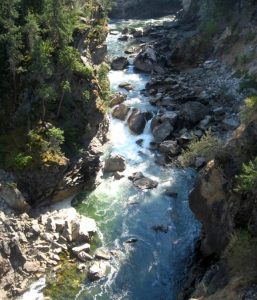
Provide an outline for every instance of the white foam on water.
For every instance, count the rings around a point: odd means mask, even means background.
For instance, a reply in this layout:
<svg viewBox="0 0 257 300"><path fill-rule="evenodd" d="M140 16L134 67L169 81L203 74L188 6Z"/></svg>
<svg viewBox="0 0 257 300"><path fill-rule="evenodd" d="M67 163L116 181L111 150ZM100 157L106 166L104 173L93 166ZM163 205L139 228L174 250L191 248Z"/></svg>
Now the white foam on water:
<svg viewBox="0 0 257 300"><path fill-rule="evenodd" d="M28 291L21 296L18 300L44 300L44 296L42 292L42 291L45 287L46 286L46 282L45 278L40 278L39 280L31 284L31 285Z"/></svg>

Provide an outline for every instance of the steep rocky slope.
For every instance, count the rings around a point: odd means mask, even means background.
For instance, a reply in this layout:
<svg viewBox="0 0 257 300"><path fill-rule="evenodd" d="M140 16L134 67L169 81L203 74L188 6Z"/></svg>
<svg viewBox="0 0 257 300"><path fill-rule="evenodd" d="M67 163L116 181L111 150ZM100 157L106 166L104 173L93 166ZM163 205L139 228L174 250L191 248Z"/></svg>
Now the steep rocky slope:
<svg viewBox="0 0 257 300"><path fill-rule="evenodd" d="M162 0L156 1L152 0L148 1L144 0L118 0L115 1L111 12L110 17L115 19L128 18L136 19L139 18L154 18L167 15L173 14L177 12L181 7L180 1L176 0Z"/></svg>
<svg viewBox="0 0 257 300"><path fill-rule="evenodd" d="M212 1L207 5L201 1L183 1L186 6L183 22L187 23L189 19L192 27L196 30L186 41L182 41L176 49L175 56L179 61L188 52L189 64L192 57L188 50L197 50L203 58L214 56L218 57L234 68L241 79L241 89L247 97L246 106L241 113L241 125L223 147L212 150L214 159L208 162L206 166L201 172L194 188L190 196L190 207L202 224L202 233L200 243L197 249L196 263L189 269L188 278L185 288L179 299L256 299L256 262L257 249L256 239L257 235L256 226L256 178L254 168L254 162L257 154L256 141L256 108L255 104L256 86L256 34L253 29L256 25L256 10L255 1L237 1L222 3L218 1Z"/></svg>

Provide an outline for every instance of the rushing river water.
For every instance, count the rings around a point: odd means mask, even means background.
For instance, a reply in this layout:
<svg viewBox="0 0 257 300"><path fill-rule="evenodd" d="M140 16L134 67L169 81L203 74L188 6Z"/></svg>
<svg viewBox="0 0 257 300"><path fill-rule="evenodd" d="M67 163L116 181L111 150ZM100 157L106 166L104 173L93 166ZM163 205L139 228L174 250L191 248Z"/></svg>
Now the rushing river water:
<svg viewBox="0 0 257 300"><path fill-rule="evenodd" d="M112 177L104 178L95 191L88 195L76 206L80 213L95 218L98 224L102 245L108 249L117 251L110 262L110 269L107 277L93 283L86 283L74 299L81 300L99 299L104 300L124 299L129 300L175 300L189 259L193 249L195 240L198 235L199 227L188 206L188 194L194 180L195 175L192 170L180 170L162 167L155 163L158 153L149 150L149 145L152 140L152 136L150 132L150 121L146 127L143 134L139 136L133 135L129 130L126 123L110 117L110 140L107 146L106 154L111 153L119 154L125 157L127 162L127 168L122 179L116 180ZM109 75L112 91L119 91L118 85L122 82L129 82L134 86L134 90L128 93L127 106L136 107L143 111L153 111L154 109L140 92L148 81L148 75L136 73L131 65L124 71L110 71ZM149 191L143 191L136 189L128 179L129 175L140 170L146 176L159 182L158 188ZM124 50L130 43L118 41L119 35L109 35L107 40L109 56L124 55ZM156 225L163 225L168 228L168 232L156 232L151 228ZM171 189L178 194L177 199L165 196L165 189ZM122 28L128 22L119 22L110 25L113 30ZM129 244L125 242L132 238L136 239L137 243ZM143 139L142 148L135 142L139 139Z"/></svg>

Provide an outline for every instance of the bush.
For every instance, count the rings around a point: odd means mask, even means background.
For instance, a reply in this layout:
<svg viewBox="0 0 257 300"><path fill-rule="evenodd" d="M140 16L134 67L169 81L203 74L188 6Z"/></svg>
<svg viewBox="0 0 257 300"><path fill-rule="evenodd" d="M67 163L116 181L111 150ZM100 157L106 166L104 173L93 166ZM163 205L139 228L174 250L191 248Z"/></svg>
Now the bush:
<svg viewBox="0 0 257 300"><path fill-rule="evenodd" d="M254 161L250 161L249 163L245 164L243 164L241 173L237 176L236 175L237 186L235 190L235 191L240 192L245 192L257 190L257 156Z"/></svg>
<svg viewBox="0 0 257 300"><path fill-rule="evenodd" d="M226 250L225 249L224 257L227 261L230 271L232 275L238 274L243 275L245 279L253 279L257 277L257 239L251 236L250 233L244 230L238 230L231 238L229 244Z"/></svg>
<svg viewBox="0 0 257 300"><path fill-rule="evenodd" d="M218 33L218 28L219 30L217 23L213 20L207 22L202 24L201 29L202 33L204 34L205 38L209 40L214 37L214 35Z"/></svg>
<svg viewBox="0 0 257 300"><path fill-rule="evenodd" d="M6 167L11 169L14 170L21 170L28 167L32 161L32 156L28 155L25 153L20 153L15 156L13 157L14 156L9 157L8 161L6 163Z"/></svg>
<svg viewBox="0 0 257 300"><path fill-rule="evenodd" d="M241 121L245 124L249 124L255 117L256 119L257 113L257 95L255 95L253 96L247 97L245 101L245 105L244 107L241 111Z"/></svg>
<svg viewBox="0 0 257 300"><path fill-rule="evenodd" d="M243 78L241 82L240 83L240 90L251 89L256 89L257 91L257 83L256 79L252 76L248 74L246 74Z"/></svg>
<svg viewBox="0 0 257 300"><path fill-rule="evenodd" d="M64 131L59 128L55 127L51 127L47 132L47 136L49 140L50 147L56 152L60 153L61 151L60 147L64 142Z"/></svg>
<svg viewBox="0 0 257 300"><path fill-rule="evenodd" d="M222 147L222 143L212 132L210 128L204 135L200 140L195 137L194 138L189 145L187 149L182 152L182 164L185 166L189 166L193 164L196 158L200 156L204 157L207 161L214 159L215 155L219 152L220 152Z"/></svg>
<svg viewBox="0 0 257 300"><path fill-rule="evenodd" d="M104 102L108 102L110 97L110 84L108 76L109 68L109 67L106 63L102 63L99 68L98 73L98 77L99 83L101 90L101 98Z"/></svg>

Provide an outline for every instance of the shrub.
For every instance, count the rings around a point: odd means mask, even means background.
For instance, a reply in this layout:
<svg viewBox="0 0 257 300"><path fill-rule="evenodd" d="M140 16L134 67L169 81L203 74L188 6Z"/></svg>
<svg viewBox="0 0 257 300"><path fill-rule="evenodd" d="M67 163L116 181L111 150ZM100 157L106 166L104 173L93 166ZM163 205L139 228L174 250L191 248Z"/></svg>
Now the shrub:
<svg viewBox="0 0 257 300"><path fill-rule="evenodd" d="M257 156L254 161L250 161L249 163L245 164L243 164L241 173L237 176L236 175L237 186L235 190L235 191L240 192L244 192L257 190Z"/></svg>
<svg viewBox="0 0 257 300"><path fill-rule="evenodd" d="M182 152L182 164L185 166L189 166L193 164L196 158L200 156L204 157L207 161L214 159L215 155L219 152L221 151L222 146L222 142L212 133L211 129L209 129L200 140L195 137L193 139L190 143L187 149Z"/></svg>
<svg viewBox="0 0 257 300"><path fill-rule="evenodd" d="M64 131L59 128L55 127L51 127L46 133L49 140L49 146L56 152L60 153L61 151L60 147L64 142Z"/></svg>
<svg viewBox="0 0 257 300"><path fill-rule="evenodd" d="M108 76L109 68L109 67L106 63L102 63L100 67L99 68L98 73L98 77L99 83L101 90L101 97L103 101L107 102L109 101L110 93L110 84Z"/></svg>
<svg viewBox="0 0 257 300"><path fill-rule="evenodd" d="M247 33L245 37L246 42L250 42L254 40L256 36L256 32L252 30L251 30L248 32Z"/></svg>
<svg viewBox="0 0 257 300"><path fill-rule="evenodd" d="M243 78L241 82L240 83L240 90L251 89L256 89L257 91L257 83L256 79L252 76L248 74L246 74Z"/></svg>
<svg viewBox="0 0 257 300"><path fill-rule="evenodd" d="M230 271L232 275L239 274L243 275L245 279L252 279L256 278L257 274L257 239L251 236L250 233L244 230L239 230L232 236L226 250L225 249L224 257L227 261Z"/></svg>
<svg viewBox="0 0 257 300"><path fill-rule="evenodd" d="M29 166L32 161L32 156L28 155L25 153L20 153L15 156L9 156L7 161L6 163L6 167L11 169L14 170L21 170Z"/></svg>
<svg viewBox="0 0 257 300"><path fill-rule="evenodd" d="M210 20L210 21L203 23L201 27L201 30L204 35L206 39L210 40L217 32L218 34L218 29L219 29L217 24L214 20Z"/></svg>
<svg viewBox="0 0 257 300"><path fill-rule="evenodd" d="M257 111L257 95L252 96L248 97L245 100L245 105L243 109L242 109L240 114L241 116L241 121L246 124L248 124L256 117Z"/></svg>

